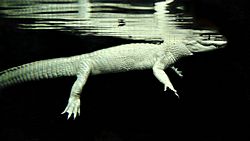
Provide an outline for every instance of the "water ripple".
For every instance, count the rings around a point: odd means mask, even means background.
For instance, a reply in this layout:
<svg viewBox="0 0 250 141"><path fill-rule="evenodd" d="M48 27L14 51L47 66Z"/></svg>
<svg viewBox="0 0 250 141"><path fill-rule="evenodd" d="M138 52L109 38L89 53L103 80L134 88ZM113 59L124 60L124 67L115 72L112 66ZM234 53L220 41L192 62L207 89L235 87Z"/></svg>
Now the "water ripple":
<svg viewBox="0 0 250 141"><path fill-rule="evenodd" d="M28 19L32 21L29 23L19 23L18 28L30 30L40 30L47 29L58 30L67 32L72 30L77 31L82 35L86 35L88 33L98 36L113 36L123 38L137 40L135 39L152 40L156 40L169 39L173 40L185 38L188 34L192 34L192 36L196 36L208 39L214 38L215 40L223 37L215 30L201 30L210 36L202 36L206 34L200 34L193 32L198 30L193 28L193 17L184 13L185 6L176 7L181 12L175 12L171 11L171 4L174 0L158 1L151 1L134 3L131 1L108 1L100 0L23 0L19 1L7 0L2 0L0 3L0 13L4 18L17 19Z"/></svg>

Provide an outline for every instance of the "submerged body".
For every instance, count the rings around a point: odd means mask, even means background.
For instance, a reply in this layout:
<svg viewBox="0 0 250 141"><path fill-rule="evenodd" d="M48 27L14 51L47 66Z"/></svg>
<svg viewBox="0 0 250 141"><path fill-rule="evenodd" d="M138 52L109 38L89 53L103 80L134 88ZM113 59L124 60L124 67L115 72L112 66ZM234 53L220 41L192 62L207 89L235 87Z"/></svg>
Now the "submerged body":
<svg viewBox="0 0 250 141"><path fill-rule="evenodd" d="M201 50L204 51L214 49L215 42L209 43L209 47L206 47L197 42L192 42L186 43L182 42L178 42L173 44L164 43L159 45L155 44L143 43L128 44L122 45L100 50L90 53L75 56L66 58L61 58L38 61L20 66L16 67L0 72L0 89L8 86L26 81L60 77L63 76L77 76L77 79L72 87L69 99L68 104L63 113L68 113L68 119L73 114L75 119L78 113L80 116L80 96L82 89L90 75L95 75L109 73L124 72L132 70L136 70L153 69L153 73L160 82L164 84L164 91L168 88L172 90L178 96L177 92L174 88L172 84L164 70L165 69L172 66L179 58L186 56L192 55L193 50L197 51ZM177 69L173 69L180 75L181 75ZM211 47L210 44L214 44Z"/></svg>
<svg viewBox="0 0 250 141"><path fill-rule="evenodd" d="M89 58L90 62L92 65L92 73L93 75L97 74L110 73L119 72L123 72L133 70L141 70L148 69L152 68L156 61L161 57L165 56L165 49L162 47L158 45L154 44L148 44L142 43L144 44L137 43L139 44L129 44L117 46L110 48L97 51L89 54Z"/></svg>

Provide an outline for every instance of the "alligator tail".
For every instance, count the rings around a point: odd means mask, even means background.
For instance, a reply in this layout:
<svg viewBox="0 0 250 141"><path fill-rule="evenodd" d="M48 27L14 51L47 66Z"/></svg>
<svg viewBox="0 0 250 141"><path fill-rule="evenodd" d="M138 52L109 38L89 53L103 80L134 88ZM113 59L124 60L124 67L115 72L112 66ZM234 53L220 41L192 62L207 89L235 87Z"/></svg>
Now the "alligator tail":
<svg viewBox="0 0 250 141"><path fill-rule="evenodd" d="M76 75L78 67L77 63L80 62L76 59L79 59L79 55L74 57L66 58L60 58L44 60L34 62L15 67L0 72L0 89L6 87L19 83L28 81L44 79L55 78L63 76L72 76Z"/></svg>

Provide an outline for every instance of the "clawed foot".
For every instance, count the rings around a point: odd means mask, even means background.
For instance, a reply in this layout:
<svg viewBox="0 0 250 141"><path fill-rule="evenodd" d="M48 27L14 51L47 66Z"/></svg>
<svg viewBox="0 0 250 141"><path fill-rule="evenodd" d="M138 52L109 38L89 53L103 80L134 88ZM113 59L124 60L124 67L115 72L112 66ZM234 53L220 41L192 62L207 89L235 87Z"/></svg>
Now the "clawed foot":
<svg viewBox="0 0 250 141"><path fill-rule="evenodd" d="M165 85L164 87L164 91L168 90L166 89L168 88L173 91L175 95L179 98L179 96L177 92L172 85Z"/></svg>
<svg viewBox="0 0 250 141"><path fill-rule="evenodd" d="M179 68L174 67L171 68L176 72L178 76L183 77L182 73L183 72L177 69Z"/></svg>
<svg viewBox="0 0 250 141"><path fill-rule="evenodd" d="M62 113L62 114L67 113L68 113L68 119L70 118L73 113L74 119L75 119L78 113L79 117L80 115L80 98L78 97L70 97L68 103L67 107L65 109Z"/></svg>

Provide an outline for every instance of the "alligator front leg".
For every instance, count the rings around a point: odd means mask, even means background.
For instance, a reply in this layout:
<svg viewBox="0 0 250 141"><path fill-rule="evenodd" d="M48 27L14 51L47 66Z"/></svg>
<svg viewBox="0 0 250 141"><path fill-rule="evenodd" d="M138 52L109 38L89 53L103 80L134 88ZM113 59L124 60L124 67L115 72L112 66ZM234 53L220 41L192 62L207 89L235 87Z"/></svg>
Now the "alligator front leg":
<svg viewBox="0 0 250 141"><path fill-rule="evenodd" d="M78 113L79 116L80 114L80 95L89 75L91 70L89 66L90 65L85 64L81 66L81 69L77 76L77 79L73 85L68 102L68 104L64 111L61 113L63 114L67 112L68 114L68 120L71 116L73 112L74 118L75 119Z"/></svg>
<svg viewBox="0 0 250 141"><path fill-rule="evenodd" d="M153 69L153 73L158 80L162 83L164 84L164 91L168 90L166 89L168 88L174 92L177 97L179 97L179 94L178 96L177 92L173 86L168 76L165 72L164 69L170 65L170 61L171 62L174 60L170 57L172 56L166 56L162 58L157 60L158 61L154 64Z"/></svg>

